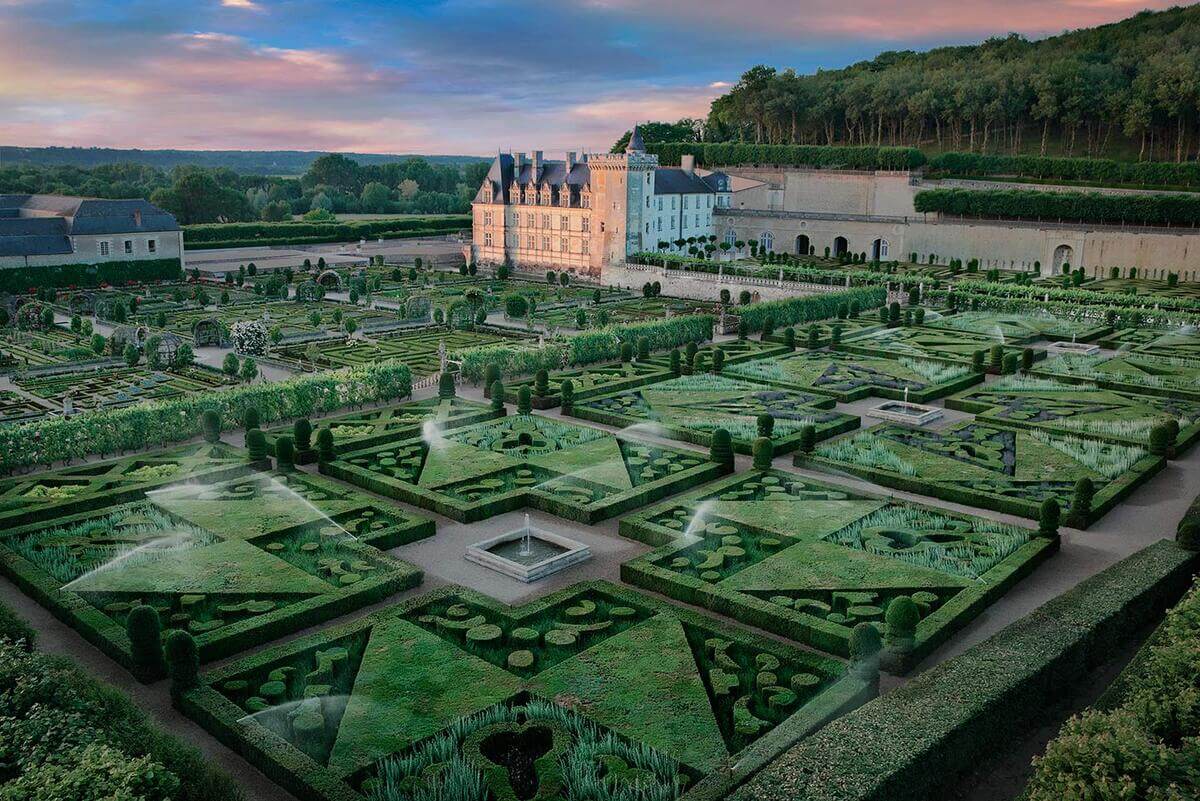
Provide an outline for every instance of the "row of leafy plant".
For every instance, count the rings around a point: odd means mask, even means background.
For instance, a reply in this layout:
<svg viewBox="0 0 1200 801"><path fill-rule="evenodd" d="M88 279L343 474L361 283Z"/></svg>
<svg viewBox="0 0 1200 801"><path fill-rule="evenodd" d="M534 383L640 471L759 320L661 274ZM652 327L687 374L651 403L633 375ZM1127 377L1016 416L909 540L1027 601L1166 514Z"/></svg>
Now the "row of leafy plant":
<svg viewBox="0 0 1200 801"><path fill-rule="evenodd" d="M692 143L671 142L649 144L646 151L656 154L663 165L679 165L682 155L694 155L699 163L710 166L735 165L774 165L856 170L912 170L926 164L926 157L919 149L907 147L784 145L737 143Z"/></svg>
<svg viewBox="0 0 1200 801"><path fill-rule="evenodd" d="M386 362L299 377L280 382L258 383L113 409L100 409L67 417L56 417L0 427L0 470L7 472L20 468L104 454L135 450L188 440L202 433L205 412L215 412L218 420L236 426L249 409L256 409L262 424L329 412L355 405L401 399L411 394L413 380L408 366L395 362Z"/></svg>
<svg viewBox="0 0 1200 801"><path fill-rule="evenodd" d="M651 349L656 350L678 347L690 342L701 342L710 338L715 320L711 315L689 315L650 322L613 325L589 331L535 347L516 345L491 345L464 349L450 354L453 360L461 362L460 372L464 378L476 384L483 379L487 364L498 364L504 377L532 374L542 369L551 370L573 365L580 366L619 359L624 344L633 345L645 337Z"/></svg>
<svg viewBox="0 0 1200 801"><path fill-rule="evenodd" d="M200 752L155 727L148 718L126 695L89 677L71 661L34 651L34 632L7 609L0 609L0 799L172 799L176 801L241 801L243 792L228 776L215 769Z"/></svg>
<svg viewBox="0 0 1200 801"><path fill-rule="evenodd" d="M1200 184L1200 162L1123 162L1110 159L1051 157L1032 155L1011 155L958 152L937 154L928 161L929 171L954 176L1008 176L1115 184L1130 184L1168 186L1191 186Z"/></svg>
<svg viewBox="0 0 1200 801"><path fill-rule="evenodd" d="M765 328L784 327L800 323L833 318L842 310L854 305L863 310L881 306L886 300L886 288L879 286L854 288L843 291L762 302L739 309L740 329L748 333L761 331Z"/></svg>
<svg viewBox="0 0 1200 801"><path fill-rule="evenodd" d="M1108 195L1097 192L1054 192L1027 190L992 190L937 189L918 191L913 200L917 213L935 212L957 216L987 219L1026 219L1121 224L1195 226L1200 223L1200 197L1193 194L1149 195Z"/></svg>

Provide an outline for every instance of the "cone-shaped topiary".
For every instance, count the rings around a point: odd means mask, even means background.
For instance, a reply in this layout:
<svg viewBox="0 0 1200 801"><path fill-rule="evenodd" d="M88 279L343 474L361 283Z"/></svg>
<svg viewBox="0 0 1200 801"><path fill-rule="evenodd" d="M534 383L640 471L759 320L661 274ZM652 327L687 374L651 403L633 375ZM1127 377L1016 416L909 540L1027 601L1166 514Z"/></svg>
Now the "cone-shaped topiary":
<svg viewBox="0 0 1200 801"><path fill-rule="evenodd" d="M911 651L914 645L917 625L920 621L920 612L918 606L909 596L901 595L892 600L886 609L885 620L886 626L885 635L886 645L893 651L897 653L907 653Z"/></svg>
<svg viewBox="0 0 1200 801"><path fill-rule="evenodd" d="M165 657L168 674L171 679L171 690L173 694L178 695L197 686L199 675L199 658L198 649L194 639L188 632L178 629L171 631L165 641Z"/></svg>
<svg viewBox="0 0 1200 801"><path fill-rule="evenodd" d="M990 347L990 365L993 370L999 372L1002 367L1004 353L1004 349L1002 345L997 344Z"/></svg>
<svg viewBox="0 0 1200 801"><path fill-rule="evenodd" d="M276 465L277 469L284 472L289 472L294 469L295 457L295 453L294 442L291 436L284 435L277 438L275 445Z"/></svg>
<svg viewBox="0 0 1200 801"><path fill-rule="evenodd" d="M734 455L731 436L727 429L719 428L713 432L710 448L710 460L725 465L732 469L734 465Z"/></svg>
<svg viewBox="0 0 1200 801"><path fill-rule="evenodd" d="M774 449L772 440L768 437L762 436L755 439L752 444L753 464L754 468L760 470L770 470L774 456Z"/></svg>
<svg viewBox="0 0 1200 801"><path fill-rule="evenodd" d="M794 351L796 347L795 329L790 327L785 329L784 328L783 337L784 345L790 350Z"/></svg>
<svg viewBox="0 0 1200 801"><path fill-rule="evenodd" d="M526 415L531 414L532 409L531 398L531 391L529 385L524 385L518 390L517 412L521 415Z"/></svg>
<svg viewBox="0 0 1200 801"><path fill-rule="evenodd" d="M254 462L261 461L266 458L266 439L264 434L260 429L252 428L246 432L246 445L249 460Z"/></svg>
<svg viewBox="0 0 1200 801"><path fill-rule="evenodd" d="M863 622L856 625L851 631L849 639L849 653L851 661L851 668L858 677L872 681L878 678L879 666L879 653L881 649L881 639L878 629L873 624Z"/></svg>
<svg viewBox="0 0 1200 801"><path fill-rule="evenodd" d="M1038 532L1040 536L1052 539L1058 537L1058 528L1060 520L1060 507L1057 501L1052 498L1048 498L1041 504L1039 518L1039 527Z"/></svg>
<svg viewBox="0 0 1200 801"><path fill-rule="evenodd" d="M809 349L817 349L820 344L820 332L818 326L815 324L811 324L807 330L807 338L806 347Z"/></svg>
<svg viewBox="0 0 1200 801"><path fill-rule="evenodd" d="M571 414L573 410L574 390L573 382L569 379L564 379L560 384L561 409L563 414Z"/></svg>
<svg viewBox="0 0 1200 801"><path fill-rule="evenodd" d="M328 462L333 461L335 457L334 442L334 435L332 430L327 426L318 430L316 439L318 456L319 462Z"/></svg>
<svg viewBox="0 0 1200 801"><path fill-rule="evenodd" d="M293 428L293 433L294 445L298 451L307 451L311 449L312 424L307 418L302 417L294 421Z"/></svg>
<svg viewBox="0 0 1200 801"><path fill-rule="evenodd" d="M669 358L670 362L670 369L673 375L678 378L681 374L681 356L680 352L677 348L671 350Z"/></svg>
<svg viewBox="0 0 1200 801"><path fill-rule="evenodd" d="M205 410L201 416L201 423L204 440L211 444L215 444L220 440L221 422L219 414L213 410Z"/></svg>
<svg viewBox="0 0 1200 801"><path fill-rule="evenodd" d="M439 378L438 387L438 395L439 399L444 400L453 399L456 395L456 388L453 374L449 372L443 372Z"/></svg>
<svg viewBox="0 0 1200 801"><path fill-rule="evenodd" d="M758 437L771 437L775 426L775 418L769 413L763 413L758 415L756 419L757 433Z"/></svg>
<svg viewBox="0 0 1200 801"><path fill-rule="evenodd" d="M131 653L135 666L146 673L156 675L160 673L163 667L163 647L161 635L161 621L157 610L152 606L141 604L131 610L126 621L126 630L130 641Z"/></svg>
<svg viewBox="0 0 1200 801"><path fill-rule="evenodd" d="M715 374L719 374L723 371L725 359L725 351L720 347L716 347L713 352L713 357L712 372Z"/></svg>
<svg viewBox="0 0 1200 801"><path fill-rule="evenodd" d="M971 368L973 372L981 373L984 372L985 352L982 350L977 350L972 353L972 361Z"/></svg>
<svg viewBox="0 0 1200 801"><path fill-rule="evenodd" d="M801 428L799 444L799 450L804 453L811 453L815 449L816 441L816 434L815 427L811 425L806 425Z"/></svg>
<svg viewBox="0 0 1200 801"><path fill-rule="evenodd" d="M489 362L485 367L484 374L484 397L490 397L491 388L494 383L501 380L501 371L499 365L493 362Z"/></svg>
<svg viewBox="0 0 1200 801"><path fill-rule="evenodd" d="M543 398L549 393L548 378L548 372L545 368L536 370L534 382L533 393L536 397Z"/></svg>
<svg viewBox="0 0 1200 801"><path fill-rule="evenodd" d="M650 341L648 337L643 336L638 338L637 343L637 358L639 362L648 360L650 356Z"/></svg>
<svg viewBox="0 0 1200 801"><path fill-rule="evenodd" d="M492 411L499 412L504 410L504 387L502 381L496 380L490 385L490 399Z"/></svg>

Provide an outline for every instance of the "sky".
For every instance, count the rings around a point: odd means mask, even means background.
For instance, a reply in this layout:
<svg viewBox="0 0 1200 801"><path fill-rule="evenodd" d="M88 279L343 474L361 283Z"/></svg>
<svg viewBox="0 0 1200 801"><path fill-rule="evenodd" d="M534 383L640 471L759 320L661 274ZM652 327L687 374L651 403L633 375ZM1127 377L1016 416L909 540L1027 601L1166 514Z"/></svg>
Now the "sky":
<svg viewBox="0 0 1200 801"><path fill-rule="evenodd" d="M860 0L357 0L95 0L0 0L0 145L332 151L488 155L500 150L606 150L634 121L706 116L709 102L759 62L803 72L840 67L888 50L968 43L1013 30L1034 37L1115 21L1145 8L1166 9L1178 0Z"/></svg>

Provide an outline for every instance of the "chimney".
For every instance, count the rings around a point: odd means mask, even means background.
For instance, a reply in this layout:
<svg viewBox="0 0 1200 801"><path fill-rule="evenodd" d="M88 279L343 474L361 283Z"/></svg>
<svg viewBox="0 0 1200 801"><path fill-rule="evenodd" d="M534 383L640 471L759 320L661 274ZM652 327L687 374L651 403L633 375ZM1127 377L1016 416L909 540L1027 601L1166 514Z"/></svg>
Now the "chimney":
<svg viewBox="0 0 1200 801"><path fill-rule="evenodd" d="M142 215L141 210L134 210L133 214L135 226L139 228L142 226Z"/></svg>
<svg viewBox="0 0 1200 801"><path fill-rule="evenodd" d="M566 169L568 174L570 173L574 166L576 162L576 152L572 151L568 151L566 155Z"/></svg>
<svg viewBox="0 0 1200 801"><path fill-rule="evenodd" d="M689 176L694 175L695 167L695 156L690 154L681 155L681 170Z"/></svg>
<svg viewBox="0 0 1200 801"><path fill-rule="evenodd" d="M543 151L537 150L532 151L532 180L536 181L540 179L540 174L542 163Z"/></svg>

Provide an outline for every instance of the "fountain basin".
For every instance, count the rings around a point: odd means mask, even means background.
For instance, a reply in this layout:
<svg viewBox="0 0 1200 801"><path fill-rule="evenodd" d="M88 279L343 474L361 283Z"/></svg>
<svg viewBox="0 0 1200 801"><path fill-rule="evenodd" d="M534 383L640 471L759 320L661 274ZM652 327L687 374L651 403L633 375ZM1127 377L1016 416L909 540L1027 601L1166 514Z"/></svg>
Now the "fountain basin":
<svg viewBox="0 0 1200 801"><path fill-rule="evenodd" d="M1094 344L1061 341L1050 343L1046 346L1046 350L1049 355L1093 355L1100 352L1100 347Z"/></svg>
<svg viewBox="0 0 1200 801"><path fill-rule="evenodd" d="M921 426L944 417L943 408L904 401L887 401L867 410L866 414L871 417L898 423Z"/></svg>
<svg viewBox="0 0 1200 801"><path fill-rule="evenodd" d="M465 554L465 559L526 583L531 583L586 560L591 556L590 549L587 545L563 536L531 528L520 529L493 537L469 546Z"/></svg>

